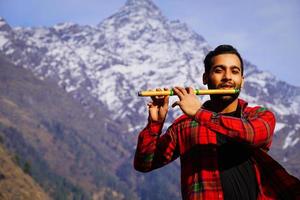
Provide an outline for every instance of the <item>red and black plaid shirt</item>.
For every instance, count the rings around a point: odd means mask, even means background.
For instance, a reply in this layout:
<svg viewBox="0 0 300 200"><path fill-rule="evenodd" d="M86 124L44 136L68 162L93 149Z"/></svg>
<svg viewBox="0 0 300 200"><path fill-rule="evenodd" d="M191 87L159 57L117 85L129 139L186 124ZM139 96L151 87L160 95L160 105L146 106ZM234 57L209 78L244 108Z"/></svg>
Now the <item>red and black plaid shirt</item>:
<svg viewBox="0 0 300 200"><path fill-rule="evenodd" d="M135 156L134 165L138 171L147 172L163 166L180 157L181 165L181 189L183 199L191 200L210 199L223 199L223 195L217 156L217 134L222 134L235 140L250 145L253 150L252 160L259 189L258 199L300 199L300 184L299 180L289 174L275 161L266 153L271 144L275 125L275 117L273 113L266 109L261 107L247 107L247 103L239 98L239 105L242 109L241 118L221 115L202 108L197 112L194 118L190 118L184 115L177 119L168 129L165 134L161 135L163 123L159 123L149 122L146 128L139 134L138 143Z"/></svg>

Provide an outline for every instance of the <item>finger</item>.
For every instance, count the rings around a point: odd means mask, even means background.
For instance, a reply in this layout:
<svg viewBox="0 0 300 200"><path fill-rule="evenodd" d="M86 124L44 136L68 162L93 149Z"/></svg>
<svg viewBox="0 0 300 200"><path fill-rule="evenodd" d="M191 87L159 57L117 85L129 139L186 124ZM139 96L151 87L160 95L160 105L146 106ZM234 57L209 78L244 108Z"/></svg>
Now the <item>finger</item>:
<svg viewBox="0 0 300 200"><path fill-rule="evenodd" d="M181 87L177 87L183 95L186 95L187 94L187 90L185 88Z"/></svg>
<svg viewBox="0 0 300 200"><path fill-rule="evenodd" d="M154 101L156 100L155 96L151 96L151 100ZM151 89L150 91L156 91L152 89Z"/></svg>
<svg viewBox="0 0 300 200"><path fill-rule="evenodd" d="M186 88L188 94L194 94L193 90L194 91L195 90L191 87L187 87L189 88Z"/></svg>
<svg viewBox="0 0 300 200"><path fill-rule="evenodd" d="M149 108L153 107L154 106L153 102L148 102L147 105Z"/></svg>
<svg viewBox="0 0 300 200"><path fill-rule="evenodd" d="M161 96L151 96L152 101L157 102L157 100L161 99ZM159 88L157 88L155 89L153 90L153 89L149 91L160 91L162 90Z"/></svg>
<svg viewBox="0 0 300 200"><path fill-rule="evenodd" d="M165 97L163 96L155 96L157 100L158 99L163 99ZM156 91L162 91L162 89L160 88L156 88Z"/></svg>
<svg viewBox="0 0 300 200"><path fill-rule="evenodd" d="M172 104L172 108L174 108L176 106L180 106L180 101L177 101Z"/></svg>
<svg viewBox="0 0 300 200"><path fill-rule="evenodd" d="M181 100L182 99L184 95L180 89L179 91L179 87L174 87L173 89L175 93L179 98Z"/></svg>
<svg viewBox="0 0 300 200"><path fill-rule="evenodd" d="M164 107L168 107L169 100L169 96L165 96L164 99ZM169 89L168 88L164 88L165 91L169 91Z"/></svg>

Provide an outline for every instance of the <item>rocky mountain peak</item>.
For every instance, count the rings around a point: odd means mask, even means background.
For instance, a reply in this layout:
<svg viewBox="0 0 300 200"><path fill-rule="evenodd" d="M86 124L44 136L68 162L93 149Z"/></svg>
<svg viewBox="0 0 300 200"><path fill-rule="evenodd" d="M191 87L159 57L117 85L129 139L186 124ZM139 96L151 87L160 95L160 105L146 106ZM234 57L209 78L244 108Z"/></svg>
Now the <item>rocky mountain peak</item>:
<svg viewBox="0 0 300 200"><path fill-rule="evenodd" d="M152 0L127 0L127 3L126 1L125 6L146 6L150 8L157 9L159 9L153 2Z"/></svg>
<svg viewBox="0 0 300 200"><path fill-rule="evenodd" d="M4 31L5 32L11 31L11 28L8 24L4 18L0 17L0 31Z"/></svg>
<svg viewBox="0 0 300 200"><path fill-rule="evenodd" d="M120 10L126 13L131 13L131 16L139 16L156 17L154 16L162 17L162 14L159 8L154 4L152 0L127 0L127 1L123 7Z"/></svg>
<svg viewBox="0 0 300 200"><path fill-rule="evenodd" d="M74 27L78 27L78 25L74 23L70 22L65 22L67 23L59 23L53 26L53 28L57 31L63 30L66 29L73 29Z"/></svg>

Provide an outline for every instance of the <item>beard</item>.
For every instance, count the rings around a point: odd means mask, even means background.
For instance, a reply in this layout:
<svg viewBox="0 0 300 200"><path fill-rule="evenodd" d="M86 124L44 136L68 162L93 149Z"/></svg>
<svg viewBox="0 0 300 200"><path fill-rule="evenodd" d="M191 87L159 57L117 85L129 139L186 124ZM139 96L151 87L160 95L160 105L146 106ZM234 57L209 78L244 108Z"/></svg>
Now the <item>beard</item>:
<svg viewBox="0 0 300 200"><path fill-rule="evenodd" d="M239 89L239 92L235 94L231 94L217 95L210 95L210 99L213 101L217 101L226 104L228 104L232 102L237 99L240 93L241 89L241 84L237 84L233 82L226 82L215 85L209 79L208 84L208 89L222 89L226 88L235 89Z"/></svg>

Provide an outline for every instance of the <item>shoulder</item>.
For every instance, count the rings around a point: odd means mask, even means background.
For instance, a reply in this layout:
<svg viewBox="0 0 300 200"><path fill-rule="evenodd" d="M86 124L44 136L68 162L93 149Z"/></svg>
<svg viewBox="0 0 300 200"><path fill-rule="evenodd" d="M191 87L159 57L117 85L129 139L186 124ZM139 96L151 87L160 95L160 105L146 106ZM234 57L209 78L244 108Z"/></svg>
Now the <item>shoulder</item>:
<svg viewBox="0 0 300 200"><path fill-rule="evenodd" d="M242 112L244 117L251 118L253 118L258 117L263 115L266 116L264 115L271 117L271 118L275 118L275 114L269 109L267 107L261 106L256 106L258 105L252 106L248 106L248 104L247 103L244 107L243 111Z"/></svg>
<svg viewBox="0 0 300 200"><path fill-rule="evenodd" d="M268 111L271 111L267 108L262 106L252 106L254 107L247 106L244 110L245 113L260 113Z"/></svg>

